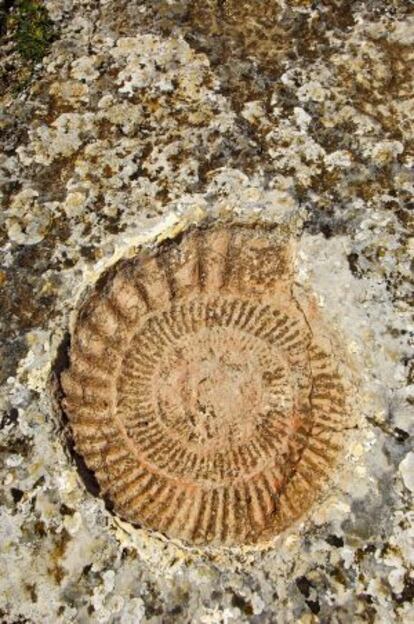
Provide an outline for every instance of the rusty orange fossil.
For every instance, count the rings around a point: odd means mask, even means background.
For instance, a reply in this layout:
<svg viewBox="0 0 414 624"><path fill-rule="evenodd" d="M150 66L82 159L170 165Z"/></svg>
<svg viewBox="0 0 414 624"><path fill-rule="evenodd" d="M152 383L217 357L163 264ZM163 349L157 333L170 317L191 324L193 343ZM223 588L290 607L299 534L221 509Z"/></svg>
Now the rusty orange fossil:
<svg viewBox="0 0 414 624"><path fill-rule="evenodd" d="M63 406L69 418L77 448L121 517L193 543L234 544L263 542L286 527L308 509L330 473L341 446L341 431L346 423L345 392L329 340L323 338L322 323L313 305L305 309L293 295L292 245L269 229L237 225L211 225L187 231L183 236L114 265L80 309L72 336L69 368L62 374Z"/></svg>

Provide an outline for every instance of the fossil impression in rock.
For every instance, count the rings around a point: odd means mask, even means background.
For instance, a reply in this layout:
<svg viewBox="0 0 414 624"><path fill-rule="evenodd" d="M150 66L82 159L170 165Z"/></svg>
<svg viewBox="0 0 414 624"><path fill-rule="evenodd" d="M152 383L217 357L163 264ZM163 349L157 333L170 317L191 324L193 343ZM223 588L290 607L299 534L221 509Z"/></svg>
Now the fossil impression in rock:
<svg viewBox="0 0 414 624"><path fill-rule="evenodd" d="M308 510L332 470L342 443L341 431L347 423L344 386L337 371L337 354L326 334L315 304L299 302L293 293L292 246L269 229L237 225L211 226L194 229L180 237L115 265L101 280L80 310L72 333L69 368L62 374L63 405L70 421L77 449L122 518L195 544L238 544L264 542Z"/></svg>

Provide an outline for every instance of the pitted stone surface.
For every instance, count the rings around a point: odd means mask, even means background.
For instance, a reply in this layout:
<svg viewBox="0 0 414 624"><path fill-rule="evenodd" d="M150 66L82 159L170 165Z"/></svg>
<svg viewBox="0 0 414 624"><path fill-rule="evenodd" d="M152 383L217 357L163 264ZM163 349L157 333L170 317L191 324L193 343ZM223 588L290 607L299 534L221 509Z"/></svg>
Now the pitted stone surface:
<svg viewBox="0 0 414 624"><path fill-rule="evenodd" d="M412 323L412 152L413 126L412 67L413 17L407 0L338 0L318 3L305 0L156 0L146 1L44 0L57 36L28 82L21 73L29 68L5 30L16 29L18 12L39 0L4 2L1 21L0 88L0 206L0 356L0 622L84 623L243 624L309 624L316 622L403 624L413 621L413 522L411 485L414 372L410 334ZM148 242L172 237L203 219L243 218L287 226L296 245L294 278L287 281L282 300L287 301L290 284L319 344L319 329L331 328L340 345L322 347L335 364L343 350L352 365L337 368L357 421L341 421L340 441L345 458L329 466L330 483L307 513L264 545L232 547L191 546L121 520L97 493L96 483L80 481L81 458L68 452L66 425L51 404L49 376L56 372L56 360L70 321L79 309L79 298L111 265ZM250 436L256 420L246 411L243 430L232 418L239 404L234 398L226 423L227 438L214 428L215 419L199 420L180 434L194 439L232 444L245 431ZM177 371L173 352L165 353L161 402L168 403L169 431L179 424L184 395L172 393ZM206 386L202 366L186 388L197 393L207 412L224 410L231 394L211 395L218 375L213 361L208 364L212 382ZM241 378L226 370L232 392L247 384L254 404L258 350ZM324 318L317 320L296 288L313 295ZM251 272L263 253L251 250L248 264ZM288 275L290 265L280 253L281 274ZM196 366L185 342L185 366ZM249 295L266 304L251 282ZM347 373L356 377L348 395ZM132 432L125 429L124 438L136 445ZM282 388L288 410L288 386ZM99 347L95 333L88 344Z"/></svg>

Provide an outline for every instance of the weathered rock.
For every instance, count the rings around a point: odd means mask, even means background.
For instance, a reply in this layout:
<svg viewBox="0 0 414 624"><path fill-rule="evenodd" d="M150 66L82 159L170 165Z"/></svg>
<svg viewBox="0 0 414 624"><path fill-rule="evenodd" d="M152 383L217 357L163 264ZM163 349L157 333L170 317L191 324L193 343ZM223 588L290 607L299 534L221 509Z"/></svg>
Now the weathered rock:
<svg viewBox="0 0 414 624"><path fill-rule="evenodd" d="M413 373L409 342L412 281L412 88L412 18L405 0L321 3L293 0L283 2L158 0L154 2L46 0L55 38L42 11L39 17L47 29L43 60L28 64L15 42L17 9L6 2L12 21L0 25L3 37L0 70L2 92L0 177L2 265L0 271L1 410L0 619L6 622L241 622L408 622L413 619L411 458L413 425ZM333 433L339 450L322 481L318 481L322 463L315 464L315 492L284 526L253 534L210 539L204 529L195 537L176 532L183 540L164 536L162 523L137 515L143 526L134 526L114 513L117 501L91 463L76 430L77 407L66 406L71 425L62 416L63 397L58 384L62 372L75 363L81 310L106 290L101 276L116 276L119 267L134 267L144 248L150 257L206 223L259 223L292 245L286 287L266 303L252 287L247 301L277 307L276 297L288 309L293 295L304 311L300 334L306 341L310 331L331 341L330 359L345 390L347 409ZM226 451L257 422L244 406L257 404L257 360L278 357L271 344L254 351L243 374L222 373L232 394L219 400L213 390L222 369L209 364L209 383L197 397L223 414L223 428L197 427L200 447L210 439ZM195 388L182 382L183 361L202 379L198 359L206 349L222 358L231 351L230 368L246 355L219 327L217 339L184 340L180 362L171 351L160 366L159 400L171 409L172 426L191 436L181 406L194 404ZM309 350L303 349L301 370L283 377L288 398L292 378L309 380ZM237 398L238 378L249 388L248 397ZM153 498L150 514L160 509L161 499ZM120 388L122 397L130 392L127 379ZM235 417L236 411L245 415L243 428ZM257 256L246 264L254 272ZM183 403L175 385L188 397ZM73 448L72 425L79 452ZM134 362L134 376L142 373Z"/></svg>

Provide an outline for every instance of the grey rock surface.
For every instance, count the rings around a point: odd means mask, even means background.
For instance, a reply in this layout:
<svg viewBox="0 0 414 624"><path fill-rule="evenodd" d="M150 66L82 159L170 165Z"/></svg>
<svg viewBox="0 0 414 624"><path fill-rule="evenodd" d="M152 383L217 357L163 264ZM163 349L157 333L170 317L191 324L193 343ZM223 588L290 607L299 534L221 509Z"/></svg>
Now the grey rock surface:
<svg viewBox="0 0 414 624"><path fill-rule="evenodd" d="M57 34L48 51L23 86L18 82L23 63L10 38L3 38L1 60L2 91L0 177L1 310L0 531L0 620L6 623L233 623L389 623L414 621L413 530L413 396L412 336L413 188L413 17L406 0L311 2L306 0L136 1L45 0ZM265 548L195 549L120 521L85 483L69 449L67 428L55 406L51 377L61 345L66 339L81 295L115 260L132 255L141 244L164 239L207 217L228 215L282 224L297 241L296 278L298 286L313 293L353 363L357 423L344 441L345 457L313 510Z"/></svg>

